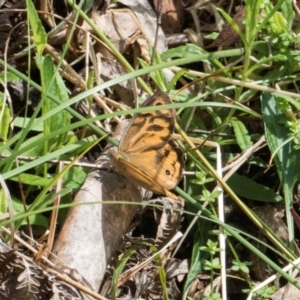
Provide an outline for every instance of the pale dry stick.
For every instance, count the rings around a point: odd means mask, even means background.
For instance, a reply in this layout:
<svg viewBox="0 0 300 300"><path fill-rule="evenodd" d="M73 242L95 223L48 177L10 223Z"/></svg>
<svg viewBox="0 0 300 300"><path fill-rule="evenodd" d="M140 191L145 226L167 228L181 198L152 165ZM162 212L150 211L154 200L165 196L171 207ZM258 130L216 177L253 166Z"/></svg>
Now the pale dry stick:
<svg viewBox="0 0 300 300"><path fill-rule="evenodd" d="M222 296L223 300L227 300L227 290L226 269L226 238L224 232L223 226L219 226L220 234L219 232L220 253L221 271L221 275L222 287L221 285L222 292ZM218 191L222 191L218 197L218 215L221 222L223 223L225 222L224 209L224 192L222 187L218 184L215 188L214 190ZM221 150L219 144L216 143L212 143L215 145L216 149L217 158L216 163L217 174L222 178L223 174L222 173L222 161Z"/></svg>
<svg viewBox="0 0 300 300"><path fill-rule="evenodd" d="M241 165L256 151L261 148L264 143L266 144L264 146L268 145L266 143L265 136L263 135L254 145L250 147L237 159L233 162L228 165L221 170L224 172L228 170L230 171L223 177L224 182L228 180L230 176L232 176Z"/></svg>
<svg viewBox="0 0 300 300"><path fill-rule="evenodd" d="M95 56L91 54L94 53L94 49L91 44L90 39L90 34L89 32L85 32L86 37L85 39L86 43L85 48L86 50L84 54L85 62L85 82L87 82L89 78L89 60L90 56L94 66L95 74L94 78L98 75L100 79L100 74L97 74L100 72L96 72L97 69L95 63ZM97 116L97 115L92 108L91 104L88 100L86 101L81 101L80 104L81 109L85 112L86 116L92 117L92 118ZM107 113L111 113L112 111L106 104L103 100L99 95L95 93L93 97L97 104ZM100 121L95 121L95 124L100 128L105 129ZM113 118L118 122L119 122L119 118L117 117ZM85 89L88 88L87 86Z"/></svg>
<svg viewBox="0 0 300 300"><path fill-rule="evenodd" d="M204 44L203 41L202 35L201 28L199 20L199 18L196 12L197 8L199 8L199 5L196 4L196 5L189 7L188 10L192 16L195 26L197 34L196 37L197 35L196 41L198 46L203 47Z"/></svg>
<svg viewBox="0 0 300 300"><path fill-rule="evenodd" d="M46 257L42 256L41 258L44 262L45 263L51 266L53 268L51 268L44 266L46 270L50 273L54 274L61 280L69 284L79 290L99 300L108 300L107 298L103 297L92 290L86 287L82 284L72 279L67 275L62 274L61 275L60 270L55 270L56 268L55 264L54 264L49 260ZM39 251L37 250L18 236L14 235L15 240L22 244L24 246L29 250L36 255ZM18 251L18 255L22 256L25 259L31 262L33 262L34 261L30 258L19 252ZM12 235L10 231L4 227L2 225L1 230L3 231L10 235Z"/></svg>
<svg viewBox="0 0 300 300"><path fill-rule="evenodd" d="M94 169L102 170L103 168L97 163L96 163L77 162L73 163L73 166L78 166L78 167ZM62 163L66 165L68 165L72 163L72 161L61 160L57 160L56 159L52 160L48 160L45 162L49 163L56 164ZM18 157L15 158L21 161L35 161L35 160L40 158L40 156L38 157L16 156ZM0 154L0 158L7 158L11 155L5 154ZM185 172L182 174L187 175L193 175L196 173L194 172ZM0 221L3 216L2 214L0 217Z"/></svg>
<svg viewBox="0 0 300 300"><path fill-rule="evenodd" d="M166 245L153 255L140 264L126 271L121 275L120 276L117 285L118 287L124 284L127 280L133 276L142 269L150 262L155 259L155 257L165 250L165 249L173 243L177 241L178 239L182 238L182 233L178 231L175 235Z"/></svg>
<svg viewBox="0 0 300 300"><path fill-rule="evenodd" d="M218 5L219 6L216 2L214 5L214 3L209 1L208 4L208 5L212 11L215 19L215 23L218 31L221 32L223 27L225 23L223 18L221 16L217 9ZM233 0L231 0L230 3L229 9L228 10L228 14L231 15L232 8L233 4Z"/></svg>
<svg viewBox="0 0 300 300"><path fill-rule="evenodd" d="M108 104L116 108L118 108L123 107L128 109L128 107L124 105L120 104L120 103L110 99L110 98L105 97L101 98L99 94L95 94L93 95L94 99L104 111L108 113L112 113L112 110L106 105ZM119 117L114 117L114 118L119 124L120 120ZM104 110L103 107L103 106L108 108L108 110ZM102 100L105 99L105 101Z"/></svg>
<svg viewBox="0 0 300 300"><path fill-rule="evenodd" d="M94 47L92 47L92 42L90 41L91 46L90 47L90 53L89 53L93 67L94 71L94 78L96 85L100 85L103 81L101 78L101 66L102 68L101 61L101 55L102 54L98 53L96 55ZM103 91L102 94L103 95L104 95Z"/></svg>
<svg viewBox="0 0 300 300"><path fill-rule="evenodd" d="M49 1L41 1L40 4L40 11L42 11L41 15L40 13L42 19L46 22L48 26L52 29L56 26L55 21L55 19L53 15L53 6L51 2L51 5ZM52 11L48 11L51 9Z"/></svg>
<svg viewBox="0 0 300 300"><path fill-rule="evenodd" d="M253 293L259 290L265 286L266 286L277 279L278 277L278 275L276 274L274 274L264 281L254 287L249 294L247 298L247 300L251 300L252 299ZM290 270L296 266L300 264L300 258L298 258L291 263L281 269L286 272Z"/></svg>
<svg viewBox="0 0 300 300"><path fill-rule="evenodd" d="M150 65L153 65L154 60L155 56L155 54L157 51L157 44L158 40L159 28L161 28L162 22L162 12L164 8L164 3L163 1L159 1L158 0L156 9L157 13L156 28L155 34L153 48L153 52L150 59Z"/></svg>
<svg viewBox="0 0 300 300"><path fill-rule="evenodd" d="M50 268L46 267L45 266L45 270L50 273L54 274L58 278L63 281L67 283L86 294L87 294L99 300L109 300L109 299L104 297L88 288L84 287L81 283L76 282L76 281L71 279L66 275L62 275L60 272Z"/></svg>
<svg viewBox="0 0 300 300"><path fill-rule="evenodd" d="M89 46L91 46L90 39L90 32L86 32L85 35L85 67L85 82L87 82L88 81L90 72L89 67L89 54L91 50L90 48L94 48Z"/></svg>
<svg viewBox="0 0 300 300"><path fill-rule="evenodd" d="M88 69L89 64L89 60L90 58L93 68L94 74L94 78L96 85L99 85L104 82L101 78L101 57L100 53L95 54L94 42L91 40L90 35L91 34L88 30L85 34L87 36L86 41L86 46L85 57L86 63L85 61L86 68L86 72L85 76L86 80L87 81L89 77L89 67ZM104 97L104 93L103 91L99 91L100 94L101 92L101 96ZM73 61L72 64L74 63Z"/></svg>
<svg viewBox="0 0 300 300"><path fill-rule="evenodd" d="M26 242L18 236L19 235L14 234L15 240L17 241L24 246L34 254L37 254L38 250L36 250L33 246ZM1 226L0 229L9 235L12 235L12 232L3 226ZM53 266L54 268L54 264L53 263L49 261L49 264ZM48 263L47 259L48 258L43 258L47 263ZM32 239L28 236L25 236L29 239ZM35 243L37 242L33 240L34 244Z"/></svg>
<svg viewBox="0 0 300 300"><path fill-rule="evenodd" d="M76 163L73 163L74 166L77 166L91 168L99 168L99 165L96 163L74 162ZM41 157L33 157L21 156L17 156L16 159L23 161L34 161ZM65 161L59 160L47 160L48 163L58 164L61 163L68 165L72 163L72 161L68 161L64 160ZM7 158L11 156L7 154L0 154L0 158Z"/></svg>
<svg viewBox="0 0 300 300"><path fill-rule="evenodd" d="M56 62L60 62L61 71L64 77L75 85L79 87L84 90L86 89L86 84L82 77L72 68L68 62L64 60L61 56L51 45L47 44L45 46L45 54L49 54L55 61ZM32 42L34 42L33 39Z"/></svg>
<svg viewBox="0 0 300 300"><path fill-rule="evenodd" d="M86 32L85 35L85 56L84 54L85 62L85 67L84 65L85 73L85 82L87 83L89 79L90 70L89 69L89 61L91 49L89 48L94 48L89 46L91 46L90 39L90 32ZM85 100L87 101L81 101L81 102L84 106L86 110L86 114L89 116L94 117L97 115L93 112L92 107L92 106L89 100L88 101L89 97ZM97 122L101 124L101 128L103 129L101 122ZM87 88L89 88L88 85Z"/></svg>
<svg viewBox="0 0 300 300"><path fill-rule="evenodd" d="M104 169L98 165L100 164L95 163L77 162L76 162L72 164L74 165L72 166L76 166L84 168L97 169ZM72 163L72 161L61 160L51 159L53 160L48 160L44 162L55 164L64 163L62 164L68 165ZM36 157L18 156L15 158L21 161L35 161L35 160L40 158L41 156ZM0 154L0 158L7 158L11 156L8 154ZM193 175L196 173L194 172L186 172L188 171L182 173L185 175ZM0 219L0 221L3 216L1 214Z"/></svg>
<svg viewBox="0 0 300 300"><path fill-rule="evenodd" d="M82 90L86 90L86 84L84 80L82 78L60 55L53 47L47 44L46 43L45 49L45 53L46 53L50 54L53 59L57 62L61 62L61 72L64 78L65 78L71 82L75 85L80 87ZM94 94L93 96L95 100L103 110L104 112L111 113L111 109L107 105L97 94ZM101 127L102 126L100 122L96 122L97 126ZM119 123L119 118L115 118Z"/></svg>
<svg viewBox="0 0 300 300"><path fill-rule="evenodd" d="M287 299L286 296L288 293L291 286L291 284L289 281L286 286L283 294L282 299ZM292 277L295 278L296 278L296 277L299 272L299 263L295 268L292 274ZM279 278L278 279L279 281Z"/></svg>
<svg viewBox="0 0 300 300"><path fill-rule="evenodd" d="M296 18L298 18L299 20L300 15L300 11L298 7L297 2L296 0L292 0L293 7L295 12L296 12Z"/></svg>
<svg viewBox="0 0 300 300"><path fill-rule="evenodd" d="M259 149L265 146L266 145L262 145L264 141L265 142L266 142L264 134L255 144L246 150L246 152L245 152L240 155L239 155L232 159L231 160L222 170L224 172L225 172L231 169L237 165L238 165L242 164L240 162L245 160L245 155L247 159L252 153L248 153L254 149L258 149L258 147L260 147Z"/></svg>
<svg viewBox="0 0 300 300"><path fill-rule="evenodd" d="M185 73L200 77L207 77L207 80L213 80L222 82L243 87L270 93L276 93L293 97L297 99L300 99L300 94L295 93L281 90L268 87L256 84L235 79L232 79L221 76L214 76L211 74L206 73L202 72L192 71L194 70L189 70ZM170 67L171 70L175 72L182 70L182 68L176 67ZM237 101L235 104L240 105Z"/></svg>
<svg viewBox="0 0 300 300"><path fill-rule="evenodd" d="M10 217L10 213L1 213L0 217L0 221L2 221L8 219Z"/></svg>
<svg viewBox="0 0 300 300"><path fill-rule="evenodd" d="M225 300L227 299L227 293L226 270L226 244L224 230L220 225L219 227L220 232L219 237L220 249L221 274L222 286L221 284L222 292L222 299ZM222 178L222 167L221 150L219 144L210 141L206 141L203 143L207 146L210 146L216 148L217 160L216 167L218 176ZM225 220L224 213L224 197L223 190L218 184L215 189L221 191L220 195L218 197L218 213L219 219L223 224ZM188 141L190 147L195 148L194 144L200 144L204 141L196 138L187 137L184 132L183 133L177 124L175 129L182 135L176 135L177 139ZM201 214L201 211L199 210L190 224L182 238L180 242L177 246L173 254L173 257L176 252L196 222ZM208 201L206 201L203 205L203 207L207 207Z"/></svg>
<svg viewBox="0 0 300 300"><path fill-rule="evenodd" d="M5 104L2 107L0 114L0 120L3 120L3 115L6 107L5 103L7 102L10 111L10 115L13 116L15 115L14 110L14 106L12 105L12 101L9 93L7 87L7 76L8 72L7 69L8 63L7 54L9 47L10 40L13 33L18 27L23 26L24 22L21 22L12 28L9 33L7 40L5 42L5 47L3 53L3 58L4 62L6 62L4 65L4 77L3 82L1 81L3 84L4 92L4 99L1 101ZM11 139L13 134L13 127L14 125L12 121L9 126L10 126L10 129L8 139Z"/></svg>

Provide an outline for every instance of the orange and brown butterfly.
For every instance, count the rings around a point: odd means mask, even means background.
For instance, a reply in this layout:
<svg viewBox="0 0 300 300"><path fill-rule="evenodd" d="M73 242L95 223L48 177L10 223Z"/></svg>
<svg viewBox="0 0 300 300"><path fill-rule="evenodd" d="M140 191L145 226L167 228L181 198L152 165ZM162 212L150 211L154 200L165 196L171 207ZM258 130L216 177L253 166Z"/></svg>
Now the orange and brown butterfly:
<svg viewBox="0 0 300 300"><path fill-rule="evenodd" d="M162 195L166 195L172 198L178 198L169 191L175 188L182 177L184 163L183 158L183 153L181 150L171 138L174 130L175 122L175 110L162 108L162 109L137 113L133 117L121 139L118 150L114 150L110 152L110 158L113 169L120 174L140 186L155 193ZM153 106L159 106L173 103L165 92L157 92L145 101L142 107Z"/></svg>

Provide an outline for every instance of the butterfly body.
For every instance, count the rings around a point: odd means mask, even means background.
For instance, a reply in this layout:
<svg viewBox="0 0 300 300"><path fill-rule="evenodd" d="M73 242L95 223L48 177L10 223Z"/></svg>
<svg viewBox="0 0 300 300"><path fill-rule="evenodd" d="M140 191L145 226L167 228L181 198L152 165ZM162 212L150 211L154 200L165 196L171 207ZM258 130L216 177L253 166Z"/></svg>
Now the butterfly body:
<svg viewBox="0 0 300 300"><path fill-rule="evenodd" d="M144 188L152 191L155 193L165 195L174 195L168 191L176 187L182 176L183 168L183 156L182 152L171 138L174 128L175 121L174 116L175 113L173 109L162 109L158 110L143 112L134 115L125 133L120 142L118 151L114 151L110 153L110 157L112 166L115 171ZM166 93L158 92L153 96L146 100L143 106L155 106L169 104L172 102Z"/></svg>

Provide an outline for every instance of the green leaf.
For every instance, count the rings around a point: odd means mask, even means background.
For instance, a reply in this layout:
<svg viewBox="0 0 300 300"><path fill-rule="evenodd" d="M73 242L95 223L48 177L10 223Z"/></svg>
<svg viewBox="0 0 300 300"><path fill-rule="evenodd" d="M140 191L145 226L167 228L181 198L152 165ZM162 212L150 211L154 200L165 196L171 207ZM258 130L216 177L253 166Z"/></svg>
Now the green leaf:
<svg viewBox="0 0 300 300"><path fill-rule="evenodd" d="M49 228L49 226L48 219L44 216L41 214L33 214L29 216L29 218L30 224L33 225L41 226L45 228ZM24 212L24 206L22 202L18 199L13 197L12 200L12 204L15 212L20 213ZM27 225L27 219L23 219L21 224L19 225Z"/></svg>
<svg viewBox="0 0 300 300"><path fill-rule="evenodd" d="M287 22L284 18L281 13L277 12L275 12L271 21L273 21L274 22L270 22L272 28L277 34L281 34L282 33L286 30Z"/></svg>
<svg viewBox="0 0 300 300"><path fill-rule="evenodd" d="M112 283L111 298L112 300L116 299L117 293L117 286L118 280L127 262L138 249L142 248L142 245L136 245L129 248L122 256L122 258L119 262L117 267L116 268L112 278Z"/></svg>
<svg viewBox="0 0 300 300"><path fill-rule="evenodd" d="M172 79L167 88L167 91L171 90L176 84L179 79L186 73L187 73L187 70L185 69L180 69L182 70L178 71Z"/></svg>
<svg viewBox="0 0 300 300"><path fill-rule="evenodd" d="M183 293L181 299L187 299L188 292L192 284L194 283L195 279L200 272L203 271L203 265L200 259L200 256L201 252L199 249L201 245L202 240L201 238L200 231L197 231L195 235L193 246L192 255L188 274L185 283Z"/></svg>
<svg viewBox="0 0 300 300"><path fill-rule="evenodd" d="M295 149L294 145L294 141L285 142L289 137L289 130L287 126L289 119L282 111L277 103L282 100L278 96L267 93L263 93L261 97L262 112L265 130L265 134L271 153L276 153L274 159L279 177L282 183L286 210L286 214L289 237L289 245L291 249L293 248L294 232L294 226L292 217L290 211L293 205L293 188L300 175L300 158L299 160L300 150Z"/></svg>
<svg viewBox="0 0 300 300"><path fill-rule="evenodd" d="M234 132L239 146L243 152L247 150L248 148L252 146L252 143L250 137L246 128L243 123L235 118L232 118L230 121L233 127Z"/></svg>
<svg viewBox="0 0 300 300"><path fill-rule="evenodd" d="M192 55L200 55L205 53L207 52L194 44L186 44L188 45L181 46L165 51L161 56L162 61L167 61L168 59L175 58L175 57L178 58L178 57L183 58Z"/></svg>
<svg viewBox="0 0 300 300"><path fill-rule="evenodd" d="M42 54L44 49L47 42L47 35L37 13L37 12L33 3L31 0L26 0L27 11L28 13L28 17L33 34L34 40L36 46L37 52L40 56Z"/></svg>
<svg viewBox="0 0 300 300"><path fill-rule="evenodd" d="M4 82L5 82L6 79L6 82L17 81L21 81L21 79L15 74L11 72L7 71L6 73L2 72L1 74L0 72L0 80Z"/></svg>
<svg viewBox="0 0 300 300"><path fill-rule="evenodd" d="M25 141L22 145L21 149L25 148L29 149L25 151L21 154L24 156L38 157L43 156L43 143L39 142L44 136L43 134L37 134L37 135L30 138ZM66 132L65 136L65 142L66 142L64 146L73 144L77 142L77 138L74 138L74 133L72 132ZM56 142L54 140L53 144L53 147L56 147Z"/></svg>
<svg viewBox="0 0 300 300"><path fill-rule="evenodd" d="M243 41L245 45L245 38L244 34L239 26L235 21L235 20L230 17L225 11L220 8L217 8L217 11L219 11L224 19L226 20L229 25L233 28Z"/></svg>
<svg viewBox="0 0 300 300"><path fill-rule="evenodd" d="M17 116L14 120L14 125L15 127L24 128L27 126L30 121L30 118L18 117ZM41 122L39 125L33 128L31 128L31 130L39 132L43 132L43 127Z"/></svg>
<svg viewBox="0 0 300 300"><path fill-rule="evenodd" d="M19 182L20 179L22 183L25 184L33 186L37 186L41 187L42 186L46 186L50 184L52 180L53 179L49 179L45 178L35 175L24 173L22 173L17 176L11 177L10 180L12 180L16 182Z"/></svg>
<svg viewBox="0 0 300 300"><path fill-rule="evenodd" d="M290 132L288 128L283 122L285 121L286 125L289 120L285 114L278 108L277 103L281 100L276 94L274 95L267 93L263 93L261 97L262 110L265 129L265 133L268 144L272 154L277 150L278 150L274 158L277 167L277 171L282 182L288 184L291 190L298 179L300 174L300 161L299 159L300 151L294 149L294 142L292 141L288 143L281 147L284 143L289 137Z"/></svg>
<svg viewBox="0 0 300 300"><path fill-rule="evenodd" d="M279 93L273 93L272 95L278 99L278 100L282 99L286 101L291 105L295 107L296 109L300 111L300 104L299 100L295 100L295 99L287 95L286 95Z"/></svg>
<svg viewBox="0 0 300 300"><path fill-rule="evenodd" d="M66 172L65 171L64 178L64 186L70 188L75 189L79 189L80 187L83 183L87 175L81 167L74 166Z"/></svg>
<svg viewBox="0 0 300 300"><path fill-rule="evenodd" d="M45 72L43 72L43 80L44 86L47 90L47 93L54 95L56 95L61 102L64 102L69 100L67 89L60 75L55 68L51 57L48 54L43 61L43 70L48 70ZM70 115L67 111L63 110L54 116L50 118L50 127L51 131L58 129L70 124ZM50 109L54 108L58 106L54 101L50 101Z"/></svg>
<svg viewBox="0 0 300 300"><path fill-rule="evenodd" d="M93 88L95 77L95 73L96 72L92 71L88 74L87 86L87 90L89 90L89 89ZM89 95L87 99L90 107L92 106L93 100L93 95Z"/></svg>
<svg viewBox="0 0 300 300"><path fill-rule="evenodd" d="M283 1L281 7L283 16L287 21L287 26L290 30L291 28L295 17L295 13L293 8L292 1Z"/></svg>
<svg viewBox="0 0 300 300"><path fill-rule="evenodd" d="M39 143L39 141L43 136L43 134L38 134L26 140L22 145L21 149L31 145L31 146L29 149L29 150L23 152L22 155L25 156L38 157L43 155L43 143Z"/></svg>
<svg viewBox="0 0 300 300"><path fill-rule="evenodd" d="M7 212L8 200L5 193L3 189L0 189L0 213L5 213Z"/></svg>
<svg viewBox="0 0 300 300"><path fill-rule="evenodd" d="M33 161L31 161L12 170L7 172L2 175L4 179L5 179L21 174L26 171L52 159L55 159L61 155L76 151L81 148L84 147L89 147L90 143L86 141L83 140L73 144L67 145L47 154L47 155L39 157L38 157Z"/></svg>
<svg viewBox="0 0 300 300"><path fill-rule="evenodd" d="M245 176L239 175L235 173L229 178L227 182L234 192L240 196L253 200L261 201L266 202L278 202L282 200L282 197L276 193L270 188L255 182L249 178Z"/></svg>
<svg viewBox="0 0 300 300"><path fill-rule="evenodd" d="M41 72L42 80L43 92L52 94L57 96L62 103L69 100L66 87L60 75L55 68L52 59L49 55L46 55L43 60L43 64ZM51 117L47 122L47 127L49 124L49 131L52 132L56 130L64 127L70 124L70 114L65 110L63 110ZM55 147L60 147L65 142L66 134L61 135L56 137L48 143L53 145L55 142ZM45 106L47 107L45 112L55 108L59 105L48 98L47 98Z"/></svg>
<svg viewBox="0 0 300 300"><path fill-rule="evenodd" d="M11 118L10 113L10 109L5 105L4 110L3 107L3 103L0 103L0 125L1 123L0 130L0 137L5 141L6 141L8 136L10 123ZM0 145L2 144L0 141Z"/></svg>

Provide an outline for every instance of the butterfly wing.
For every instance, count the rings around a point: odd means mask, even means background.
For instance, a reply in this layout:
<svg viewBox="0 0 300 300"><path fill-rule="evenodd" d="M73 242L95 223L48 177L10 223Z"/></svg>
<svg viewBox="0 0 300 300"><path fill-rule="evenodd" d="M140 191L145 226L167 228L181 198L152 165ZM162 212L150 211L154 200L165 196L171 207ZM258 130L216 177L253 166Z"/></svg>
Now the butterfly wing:
<svg viewBox="0 0 300 300"><path fill-rule="evenodd" d="M120 155L119 156L120 152L117 152L113 158L112 161L112 165L114 165L114 160L116 160L116 167L113 168L120 174L126 178L133 181L136 184L148 190L150 190L156 193L161 194L165 194L165 190L163 186L157 184L154 179L151 175L151 171L150 173L138 167L134 164L133 164Z"/></svg>
<svg viewBox="0 0 300 300"><path fill-rule="evenodd" d="M141 155L153 149L157 149L161 148L169 141L174 130L174 109L161 109L163 110L150 111L138 113L134 115L125 133L120 142L119 151L124 152L128 155L139 153ZM167 94L162 92L158 92L145 101L142 107L163 105L172 103Z"/></svg>
<svg viewBox="0 0 300 300"><path fill-rule="evenodd" d="M118 151L113 154L112 161L113 168L120 174L146 189L150 190L158 194L164 194L176 187L182 177L183 167L183 155L181 151L171 139L164 147L156 151L152 150L146 153L146 156L135 155L127 156L126 153ZM153 168L153 161L156 161Z"/></svg>
<svg viewBox="0 0 300 300"><path fill-rule="evenodd" d="M149 111L136 114L130 123L119 145L119 150L110 155L113 168L119 173L137 184L158 194L166 194L177 185L182 176L183 168L183 156L182 152L170 138L174 130L174 110L170 109L162 109L155 111ZM169 104L172 102L166 93L158 92L147 100L143 106L152 106Z"/></svg>

